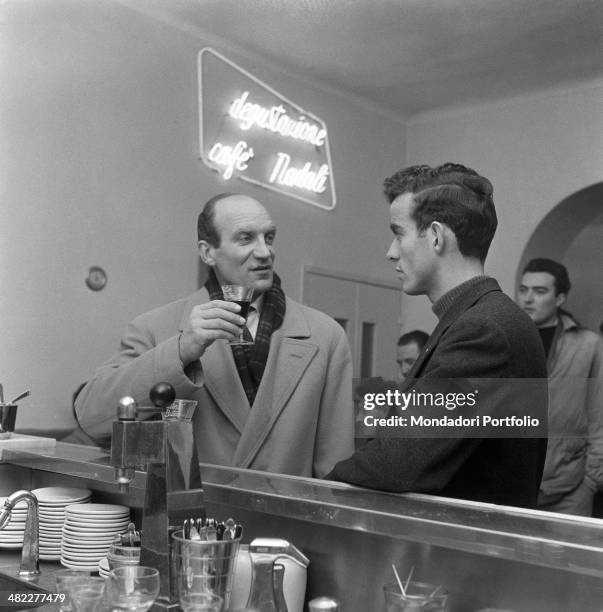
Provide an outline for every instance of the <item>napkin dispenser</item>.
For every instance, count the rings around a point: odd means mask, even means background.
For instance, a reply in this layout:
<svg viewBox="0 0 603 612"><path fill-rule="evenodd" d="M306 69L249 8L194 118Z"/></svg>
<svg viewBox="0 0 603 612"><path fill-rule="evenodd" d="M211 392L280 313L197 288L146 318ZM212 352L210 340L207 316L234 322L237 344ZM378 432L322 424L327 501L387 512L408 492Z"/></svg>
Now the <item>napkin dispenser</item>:
<svg viewBox="0 0 603 612"><path fill-rule="evenodd" d="M256 579L259 568L270 562L284 567L284 574L282 582L284 597L288 612L303 612L309 559L292 544L285 540L276 538L256 538L248 545L241 545L236 559L231 597L230 609L235 610L246 607L251 597L253 589L262 587Z"/></svg>

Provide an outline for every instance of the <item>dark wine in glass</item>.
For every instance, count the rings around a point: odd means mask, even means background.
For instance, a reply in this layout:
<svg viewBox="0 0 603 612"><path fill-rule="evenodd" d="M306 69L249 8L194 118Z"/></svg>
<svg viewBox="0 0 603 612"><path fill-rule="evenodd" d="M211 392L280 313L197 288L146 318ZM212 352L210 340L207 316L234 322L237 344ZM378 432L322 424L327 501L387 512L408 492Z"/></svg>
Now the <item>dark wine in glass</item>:
<svg viewBox="0 0 603 612"><path fill-rule="evenodd" d="M239 313L246 321L253 295L253 289L243 285L222 285L222 290L225 300L237 303L241 308ZM240 330L238 339L230 342L230 344L249 345L253 344L253 341L245 340L244 335L244 327L242 326Z"/></svg>
<svg viewBox="0 0 603 612"><path fill-rule="evenodd" d="M241 307L241 311L239 313L243 318L247 319L248 314L251 302L248 300L231 300L236 303Z"/></svg>

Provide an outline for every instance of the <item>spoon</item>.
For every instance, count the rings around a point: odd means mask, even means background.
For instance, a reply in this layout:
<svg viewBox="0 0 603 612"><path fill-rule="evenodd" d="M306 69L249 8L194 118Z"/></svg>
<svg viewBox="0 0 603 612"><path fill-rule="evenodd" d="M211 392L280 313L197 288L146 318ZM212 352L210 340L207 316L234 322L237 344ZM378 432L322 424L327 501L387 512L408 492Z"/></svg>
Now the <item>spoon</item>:
<svg viewBox="0 0 603 612"><path fill-rule="evenodd" d="M30 395L30 390L28 390L19 395L14 399L10 402L10 404L14 404L18 402L20 400Z"/></svg>

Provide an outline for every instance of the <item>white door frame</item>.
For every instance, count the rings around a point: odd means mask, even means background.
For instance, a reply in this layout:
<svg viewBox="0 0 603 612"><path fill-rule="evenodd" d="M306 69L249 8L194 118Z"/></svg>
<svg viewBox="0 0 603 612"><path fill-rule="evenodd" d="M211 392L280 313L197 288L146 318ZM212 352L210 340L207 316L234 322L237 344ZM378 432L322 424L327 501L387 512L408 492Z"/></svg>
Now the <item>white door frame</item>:
<svg viewBox="0 0 603 612"><path fill-rule="evenodd" d="M338 280L347 281L362 285L368 285L400 292L400 305L398 322L398 328L402 328L402 294L401 287L399 282L383 280L379 278L332 270L312 265L303 264L302 268L300 294L302 303L304 303L305 296L304 289L306 279L309 274ZM351 346L352 353L355 357L355 369L359 368L360 346L362 333L362 329L354 329L354 346ZM355 310L359 311L359 294L357 291L356 298ZM357 326L359 322L355 321L353 323Z"/></svg>

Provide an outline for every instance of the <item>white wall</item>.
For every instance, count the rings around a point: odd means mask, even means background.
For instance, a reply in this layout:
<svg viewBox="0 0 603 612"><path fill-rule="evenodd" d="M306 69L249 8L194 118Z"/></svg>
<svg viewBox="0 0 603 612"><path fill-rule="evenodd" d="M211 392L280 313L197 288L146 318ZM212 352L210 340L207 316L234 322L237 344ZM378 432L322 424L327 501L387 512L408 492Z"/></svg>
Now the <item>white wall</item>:
<svg viewBox="0 0 603 612"><path fill-rule="evenodd" d="M512 295L516 268L527 240L543 216L568 195L603 179L603 83L595 82L563 90L414 117L405 125L339 93L319 87L302 75L293 75L180 24L167 23L109 0L12 0L2 3L0 50L0 221L0 379L10 397L29 387L33 396L22 403L18 420L19 427L69 427L71 392L113 351L125 323L140 312L195 290L198 282L195 221L201 203L227 186L197 158L197 52L209 44L324 120L328 126L339 206L330 213L243 183L228 184L228 189L240 189L266 203L279 227L277 267L288 293L299 298L302 264L390 280L396 276L383 257L390 240L387 209L381 194L382 179L406 164L457 161L473 166L493 181L500 224L486 267ZM417 327L430 331L436 321L426 300L405 297L404 330ZM83 284L89 266L102 265L110 278L105 290L94 294Z"/></svg>
<svg viewBox="0 0 603 612"><path fill-rule="evenodd" d="M409 120L407 126L407 160L409 164L420 163L436 164L451 161L460 162L474 168L492 181L499 224L486 264L487 272L498 279L504 291L513 296L515 276L521 255L533 231L545 215L566 197L581 189L603 180L603 82L597 81L561 90L551 91L491 103L416 116ZM421 327L430 330L435 320L424 298L406 298L407 312L405 328ZM601 263L594 261L595 278L599 284Z"/></svg>
<svg viewBox="0 0 603 612"><path fill-rule="evenodd" d="M225 46L216 49L328 123L338 206L331 213L238 181L227 186L198 159L197 52L211 41L199 32L180 28L106 0L66 0L40 1L14 0L2 4L0 116L1 219L0 281L0 381L10 397L29 387L33 395L21 404L18 427L70 427L71 393L115 348L124 325L136 314L197 289L196 219L201 203L223 190L242 190L266 203L279 227L277 243L277 269L289 294L299 298L303 263L391 280L395 274L383 259L389 237L387 210L380 191L383 178L405 164L405 125L365 107L342 94L318 88L308 81ZM91 265L101 265L109 276L105 290L93 294L83 282Z"/></svg>

